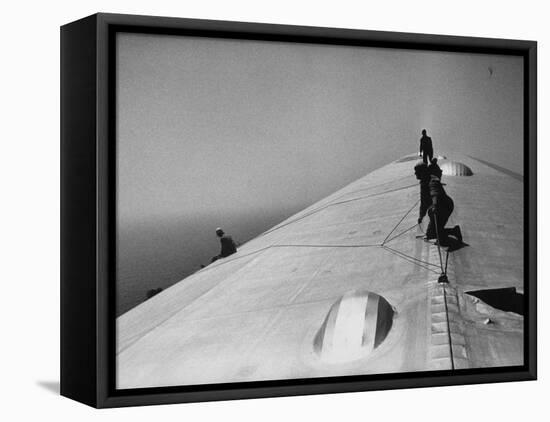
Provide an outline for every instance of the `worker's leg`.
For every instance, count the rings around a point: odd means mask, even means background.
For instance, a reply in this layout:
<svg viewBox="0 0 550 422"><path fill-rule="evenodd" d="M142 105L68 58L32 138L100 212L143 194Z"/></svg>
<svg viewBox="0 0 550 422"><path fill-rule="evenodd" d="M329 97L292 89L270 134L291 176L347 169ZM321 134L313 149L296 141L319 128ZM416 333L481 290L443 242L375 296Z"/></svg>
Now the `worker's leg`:
<svg viewBox="0 0 550 422"><path fill-rule="evenodd" d="M463 243L463 239L461 229L459 225L457 225L452 228L448 228L444 230L447 236L452 236L456 238L461 244ZM449 197L447 203L448 214L447 221L454 209L454 203L450 197Z"/></svg>
<svg viewBox="0 0 550 422"><path fill-rule="evenodd" d="M443 246L448 246L449 242L448 236L452 233L452 229L445 229L445 225L446 225L452 212L453 212L454 206L453 202L449 197L448 200L440 204L437 208L437 228L439 237L440 245Z"/></svg>
<svg viewBox="0 0 550 422"><path fill-rule="evenodd" d="M425 154L427 155L427 159L428 163L432 163L431 162L433 158L433 151L429 151Z"/></svg>
<svg viewBox="0 0 550 422"><path fill-rule="evenodd" d="M434 212L428 212L429 220L428 226L426 230L426 239L428 240L435 239L437 238L436 234L435 223L435 219L433 213Z"/></svg>
<svg viewBox="0 0 550 422"><path fill-rule="evenodd" d="M450 229L446 229L447 233L448 236L452 236L456 238L461 245L463 243L463 239L461 229L459 225L457 225Z"/></svg>

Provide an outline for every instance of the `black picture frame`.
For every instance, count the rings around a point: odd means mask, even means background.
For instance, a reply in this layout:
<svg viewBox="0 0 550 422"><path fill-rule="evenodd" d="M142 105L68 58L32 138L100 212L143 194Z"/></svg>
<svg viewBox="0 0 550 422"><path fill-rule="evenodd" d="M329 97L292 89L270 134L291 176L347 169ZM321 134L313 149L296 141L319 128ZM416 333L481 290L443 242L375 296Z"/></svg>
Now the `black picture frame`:
<svg viewBox="0 0 550 422"><path fill-rule="evenodd" d="M344 392L528 380L536 379L537 370L536 305L536 230L537 44L533 41L461 37L218 21L110 14L99 13L61 27L61 395L98 408L172 403ZM114 70L115 34L122 31L155 34L170 34L258 40L263 40L457 52L473 52L522 56L524 60L524 146L525 244L525 365L516 367L440 371L255 382L120 390L114 389L115 341L115 322L113 270L115 262L114 245L115 187L113 181L115 166Z"/></svg>

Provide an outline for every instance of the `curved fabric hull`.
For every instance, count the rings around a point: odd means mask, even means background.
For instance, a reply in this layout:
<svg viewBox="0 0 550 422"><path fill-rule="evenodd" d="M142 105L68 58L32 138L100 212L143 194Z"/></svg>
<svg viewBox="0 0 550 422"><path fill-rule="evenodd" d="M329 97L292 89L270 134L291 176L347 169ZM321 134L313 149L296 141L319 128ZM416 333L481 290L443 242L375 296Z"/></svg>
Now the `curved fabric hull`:
<svg viewBox="0 0 550 422"><path fill-rule="evenodd" d="M521 294L523 286L523 182L487 163L453 153L448 158L466 165L474 172L470 177L444 176L445 189L456 205L448 225L460 224L467 246L448 254L443 249L441 259L435 244L421 240L422 228L417 226L419 187L413 173L414 161L401 159L371 173L290 218L242 246L236 254L213 263L117 318L117 388L132 388L417 371L523 365L523 316L496 308L465 292L484 289L513 288ZM356 348L354 353L340 353L337 360L323 357L345 349L349 344ZM442 263L447 272L449 284L438 283ZM385 304L380 311L368 302L379 296ZM383 341L375 340L377 330L384 330ZM331 330L322 331L324 344L318 339L323 325Z"/></svg>

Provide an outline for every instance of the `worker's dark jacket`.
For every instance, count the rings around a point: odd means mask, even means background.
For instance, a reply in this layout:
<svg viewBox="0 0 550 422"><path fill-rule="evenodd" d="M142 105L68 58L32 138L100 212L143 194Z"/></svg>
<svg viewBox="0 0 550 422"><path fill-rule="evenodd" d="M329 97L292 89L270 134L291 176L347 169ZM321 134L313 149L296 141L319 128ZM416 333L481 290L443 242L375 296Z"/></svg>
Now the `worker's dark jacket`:
<svg viewBox="0 0 550 422"><path fill-rule="evenodd" d="M233 254L237 252L237 251L235 243L231 237L232 236L226 235L224 234L221 238L220 236L221 248L220 257L226 257Z"/></svg>
<svg viewBox="0 0 550 422"><path fill-rule="evenodd" d="M430 137L429 136L425 136L423 135L420 140L420 153L425 153L429 155L433 155L433 150L432 141Z"/></svg>
<svg viewBox="0 0 550 422"><path fill-rule="evenodd" d="M452 200L446 193L442 185L439 177L432 175L431 174L429 184L429 192L431 199L432 203L436 209L441 209L448 208L452 202Z"/></svg>
<svg viewBox="0 0 550 422"><path fill-rule="evenodd" d="M437 163L433 163L428 166L428 171L429 175L434 175L440 179L441 179L442 175L442 171L438 164Z"/></svg>
<svg viewBox="0 0 550 422"><path fill-rule="evenodd" d="M429 181L429 177L424 177L420 182L420 197L419 218L422 219L426 214L428 209L432 203L432 200L430 194Z"/></svg>

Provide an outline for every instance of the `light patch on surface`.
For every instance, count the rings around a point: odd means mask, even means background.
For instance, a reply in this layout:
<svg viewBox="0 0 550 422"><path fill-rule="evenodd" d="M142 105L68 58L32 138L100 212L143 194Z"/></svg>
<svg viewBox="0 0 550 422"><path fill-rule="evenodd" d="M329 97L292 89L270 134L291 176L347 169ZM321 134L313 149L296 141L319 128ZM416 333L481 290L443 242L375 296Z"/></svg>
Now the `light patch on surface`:
<svg viewBox="0 0 550 422"><path fill-rule="evenodd" d="M460 162L452 161L447 161L440 165L443 175L452 176L472 176L473 172L471 168Z"/></svg>
<svg viewBox="0 0 550 422"><path fill-rule="evenodd" d="M333 304L314 340L314 348L324 362L336 363L349 362L366 357L384 340L392 326L394 311L384 298L372 292L353 290L342 296L337 302Z"/></svg>

